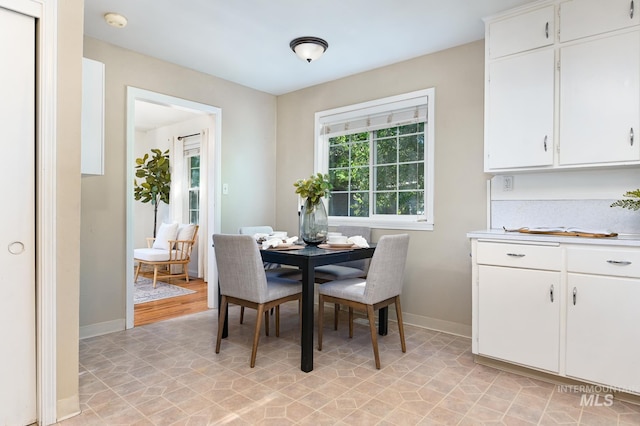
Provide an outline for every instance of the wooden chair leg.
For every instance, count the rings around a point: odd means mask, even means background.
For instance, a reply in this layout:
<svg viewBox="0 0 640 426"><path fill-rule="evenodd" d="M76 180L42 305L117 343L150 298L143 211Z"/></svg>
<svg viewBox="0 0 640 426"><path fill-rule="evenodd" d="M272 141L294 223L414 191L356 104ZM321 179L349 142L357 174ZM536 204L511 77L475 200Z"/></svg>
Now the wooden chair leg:
<svg viewBox="0 0 640 426"><path fill-rule="evenodd" d="M244 308L245 310L244 306L241 306L240 315L240 324L244 323L243 322L244 314Z"/></svg>
<svg viewBox="0 0 640 426"><path fill-rule="evenodd" d="M253 344L250 365L251 368L254 368L256 359L257 349L259 341L262 318L263 314L265 313L263 304L259 304L257 309L256 326L255 325ZM267 317L268 319L268 312Z"/></svg>
<svg viewBox="0 0 640 426"><path fill-rule="evenodd" d="M264 312L265 320L265 336L269 336L270 323L269 322L269 312Z"/></svg>
<svg viewBox="0 0 640 426"><path fill-rule="evenodd" d="M153 284L153 288L156 288L158 272L158 265L154 265L154 269Z"/></svg>
<svg viewBox="0 0 640 426"><path fill-rule="evenodd" d="M137 282L137 281L139 274L141 268L142 262L139 261L136 270L134 278L134 283Z"/></svg>
<svg viewBox="0 0 640 426"><path fill-rule="evenodd" d="M367 316L369 321L371 336L374 354L376 368L380 370L380 361L378 348L377 335L377 331L375 325L375 314L372 305L367 305Z"/></svg>
<svg viewBox="0 0 640 426"><path fill-rule="evenodd" d="M400 335L402 352L405 353L406 351L406 347L402 316L400 300L400 296L396 296L395 299L395 307L397 318L399 333Z"/></svg>
<svg viewBox="0 0 640 426"><path fill-rule="evenodd" d="M324 296L321 294L319 294L318 307L318 350L321 351L322 349L323 323L324 311Z"/></svg>
<svg viewBox="0 0 640 426"><path fill-rule="evenodd" d="M219 314L218 323L218 328L216 346L215 353L219 353L224 325L225 317L226 319L227 304L228 304L226 296L222 294Z"/></svg>
<svg viewBox="0 0 640 426"><path fill-rule="evenodd" d="M340 304L336 303L334 305L334 330L338 330L338 323L340 307Z"/></svg>
<svg viewBox="0 0 640 426"><path fill-rule="evenodd" d="M280 325L280 305L277 305L275 308L275 313L276 331L276 337L279 337Z"/></svg>
<svg viewBox="0 0 640 426"><path fill-rule="evenodd" d="M349 338L353 338L353 331L354 327L353 326L354 315L353 314L354 312L352 307L349 307Z"/></svg>

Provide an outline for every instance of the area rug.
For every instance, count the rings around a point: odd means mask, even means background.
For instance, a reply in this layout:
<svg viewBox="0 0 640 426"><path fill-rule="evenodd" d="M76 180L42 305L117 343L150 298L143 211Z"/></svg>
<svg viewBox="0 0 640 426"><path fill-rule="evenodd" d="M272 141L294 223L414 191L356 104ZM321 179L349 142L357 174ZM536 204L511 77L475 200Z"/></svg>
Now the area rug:
<svg viewBox="0 0 640 426"><path fill-rule="evenodd" d="M138 304L189 294L195 293L195 291L184 288L159 281L156 282L156 288L153 288L153 280L145 277L139 277L137 282L134 285L134 304Z"/></svg>

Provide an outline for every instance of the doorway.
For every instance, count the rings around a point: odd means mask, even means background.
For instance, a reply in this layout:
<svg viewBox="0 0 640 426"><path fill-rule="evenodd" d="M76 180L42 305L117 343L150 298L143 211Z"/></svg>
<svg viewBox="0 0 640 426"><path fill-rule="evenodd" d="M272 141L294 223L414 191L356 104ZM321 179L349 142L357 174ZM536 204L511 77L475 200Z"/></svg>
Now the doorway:
<svg viewBox="0 0 640 426"><path fill-rule="evenodd" d="M173 165L193 164L195 149L202 175L199 189L204 202L198 214L199 220L198 245L191 257L190 276L197 275L203 278L199 281L217 282L214 253L209 244L209 236L220 228L220 195L218 190L220 175L221 110L215 107L136 88L127 87L127 186L127 304L126 327L131 329L135 324L134 286L133 279L134 273L133 248L146 246L145 238L153 235L153 207L133 200L133 181L135 177L135 160L154 147L163 151L169 149ZM193 202L189 203L188 194L193 201L194 190L189 179L183 179L181 174L172 177L172 193L170 205L162 203L158 206L158 223L174 221L188 223L194 219ZM206 286L207 308L216 307L216 286ZM185 137L191 141L185 145Z"/></svg>

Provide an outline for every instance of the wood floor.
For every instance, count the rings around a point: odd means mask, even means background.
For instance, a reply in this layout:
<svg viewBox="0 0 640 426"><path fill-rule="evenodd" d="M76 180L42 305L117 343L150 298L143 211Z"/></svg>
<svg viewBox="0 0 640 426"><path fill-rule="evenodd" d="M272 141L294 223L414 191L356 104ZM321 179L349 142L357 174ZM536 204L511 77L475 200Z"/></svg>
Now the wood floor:
<svg viewBox="0 0 640 426"><path fill-rule="evenodd" d="M207 310L207 283L201 279L190 278L188 283L183 279L163 279L164 282L192 290L197 292L191 294L165 299L135 305L134 310L134 326L139 326L153 323L164 320ZM144 273L140 275L150 276Z"/></svg>

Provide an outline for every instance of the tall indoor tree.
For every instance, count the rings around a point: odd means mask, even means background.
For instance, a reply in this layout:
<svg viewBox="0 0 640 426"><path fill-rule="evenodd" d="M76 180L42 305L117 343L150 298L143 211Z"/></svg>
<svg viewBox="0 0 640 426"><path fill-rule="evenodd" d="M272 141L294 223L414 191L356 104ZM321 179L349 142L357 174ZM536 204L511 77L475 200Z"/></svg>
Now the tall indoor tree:
<svg viewBox="0 0 640 426"><path fill-rule="evenodd" d="M147 153L141 158L136 158L136 178L140 178L145 180L138 183L138 179L134 179L134 194L135 200L145 203L151 202L154 207L154 215L153 236L156 237L158 205L160 201L169 204L171 177L170 169L169 150L163 152L158 149L151 149L152 157Z"/></svg>

